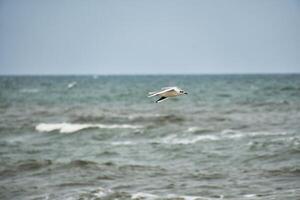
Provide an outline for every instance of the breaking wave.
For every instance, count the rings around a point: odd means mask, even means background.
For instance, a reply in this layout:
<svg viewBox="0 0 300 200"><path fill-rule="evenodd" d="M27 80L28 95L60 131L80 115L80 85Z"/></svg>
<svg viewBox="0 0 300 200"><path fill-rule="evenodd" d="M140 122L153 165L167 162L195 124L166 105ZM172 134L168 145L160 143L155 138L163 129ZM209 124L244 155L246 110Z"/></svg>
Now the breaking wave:
<svg viewBox="0 0 300 200"><path fill-rule="evenodd" d="M159 195L141 192L134 193L122 192L114 191L110 189L105 189L100 187L100 188L94 190L89 192L83 193L79 196L83 198L94 199L122 199L143 200L158 200L162 199L175 200L181 199L179 200L210 200L223 198L223 195L218 196L220 197L214 198L205 197L197 196L189 196L173 194Z"/></svg>
<svg viewBox="0 0 300 200"><path fill-rule="evenodd" d="M193 126L195 127L189 127L187 130L187 132L191 133L200 134L211 132L215 131L214 130L213 128L205 128L199 127Z"/></svg>
<svg viewBox="0 0 300 200"><path fill-rule="evenodd" d="M37 131L42 132L47 132L58 131L61 133L72 133L85 129L97 128L102 129L138 129L143 127L138 125L122 124L82 124L62 123L39 123L35 128Z"/></svg>
<svg viewBox="0 0 300 200"><path fill-rule="evenodd" d="M227 129L224 130L218 133L203 134L191 137L192 136L181 136L174 134L168 136L157 142L159 143L172 144L193 144L202 141L213 141L231 139L236 139L248 137L270 136L280 136L289 134L286 132L269 132L265 131L249 132L243 132L235 130ZM187 132L196 132L200 130L200 133L202 133L202 129L197 129L196 127L192 127L187 130ZM211 130L204 130L203 132L209 131Z"/></svg>
<svg viewBox="0 0 300 200"><path fill-rule="evenodd" d="M185 145L194 144L203 141L212 141L229 140L233 140L233 139L237 140L248 137L253 138L251 137L273 136L284 136L290 133L286 132L269 132L265 131L249 132L244 132L235 130L227 129L217 132L205 133L211 131L212 130L207 130L205 129L202 134L202 129L198 129L197 127L192 127L188 129L187 130L188 133L196 133L200 130L201 134L191 135L186 134L184 135L175 134L171 134L161 138L158 138L145 141L124 140L120 141L116 141L109 143L112 145L118 146L122 145L127 146L145 144L158 144L181 145ZM294 139L296 138L292 137L290 138ZM275 138L271 140L276 140L276 138Z"/></svg>
<svg viewBox="0 0 300 200"><path fill-rule="evenodd" d="M220 138L218 136L214 135L202 135L190 138L183 138L179 137L176 135L171 135L162 139L161 143L170 144L193 144L198 142L201 141L206 140L204 141L211 140L219 140Z"/></svg>
<svg viewBox="0 0 300 200"><path fill-rule="evenodd" d="M230 129L226 129L222 131L221 132L221 136L227 138L234 138L251 137L268 136L277 136L290 134L288 132L284 132L272 131L274 132L266 131L252 131L246 132Z"/></svg>

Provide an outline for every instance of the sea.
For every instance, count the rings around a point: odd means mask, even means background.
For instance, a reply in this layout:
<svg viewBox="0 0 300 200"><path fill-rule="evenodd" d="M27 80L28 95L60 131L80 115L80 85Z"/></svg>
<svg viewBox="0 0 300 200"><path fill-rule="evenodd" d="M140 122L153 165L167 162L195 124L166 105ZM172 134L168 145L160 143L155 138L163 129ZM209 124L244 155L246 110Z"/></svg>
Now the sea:
<svg viewBox="0 0 300 200"><path fill-rule="evenodd" d="M0 76L0 199L9 200L177 200L216 200L221 199L244 200L300 200L300 74L258 74L240 75L123 75L47 76ZM156 104L157 97L149 98L148 93L169 86L178 86L189 94L171 98Z"/></svg>

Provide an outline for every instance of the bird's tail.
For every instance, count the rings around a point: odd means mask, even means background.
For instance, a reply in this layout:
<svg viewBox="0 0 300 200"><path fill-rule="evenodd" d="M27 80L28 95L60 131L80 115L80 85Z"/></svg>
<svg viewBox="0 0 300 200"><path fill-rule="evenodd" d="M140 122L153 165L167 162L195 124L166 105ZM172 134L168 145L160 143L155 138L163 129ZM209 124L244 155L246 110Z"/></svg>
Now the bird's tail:
<svg viewBox="0 0 300 200"><path fill-rule="evenodd" d="M156 92L149 92L148 95L148 97L153 97Z"/></svg>

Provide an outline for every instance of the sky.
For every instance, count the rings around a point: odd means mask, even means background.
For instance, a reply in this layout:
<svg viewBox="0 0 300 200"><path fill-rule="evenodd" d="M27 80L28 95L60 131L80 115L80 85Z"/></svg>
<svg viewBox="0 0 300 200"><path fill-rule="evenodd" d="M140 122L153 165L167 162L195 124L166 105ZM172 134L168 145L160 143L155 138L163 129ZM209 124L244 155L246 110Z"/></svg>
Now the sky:
<svg viewBox="0 0 300 200"><path fill-rule="evenodd" d="M300 0L294 0L128 0L0 0L0 74L31 74L36 75L59 74L195 74L260 73L300 73Z"/></svg>

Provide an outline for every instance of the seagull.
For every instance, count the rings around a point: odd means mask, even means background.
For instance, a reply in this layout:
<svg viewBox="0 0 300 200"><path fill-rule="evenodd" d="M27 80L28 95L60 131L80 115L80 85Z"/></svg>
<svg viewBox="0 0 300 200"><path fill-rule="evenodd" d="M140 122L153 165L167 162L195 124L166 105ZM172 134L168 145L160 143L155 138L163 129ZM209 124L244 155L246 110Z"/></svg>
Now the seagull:
<svg viewBox="0 0 300 200"><path fill-rule="evenodd" d="M152 97L157 96L161 97L155 102L157 103L162 102L162 101L167 99L169 97L173 97L183 95L189 94L188 93L179 88L174 86L175 87L167 87L161 88L161 91L157 92L149 92L149 96L147 97Z"/></svg>
<svg viewBox="0 0 300 200"><path fill-rule="evenodd" d="M77 82L75 81L70 83L69 83L67 87L69 88L67 89L70 89L76 86L77 84Z"/></svg>

